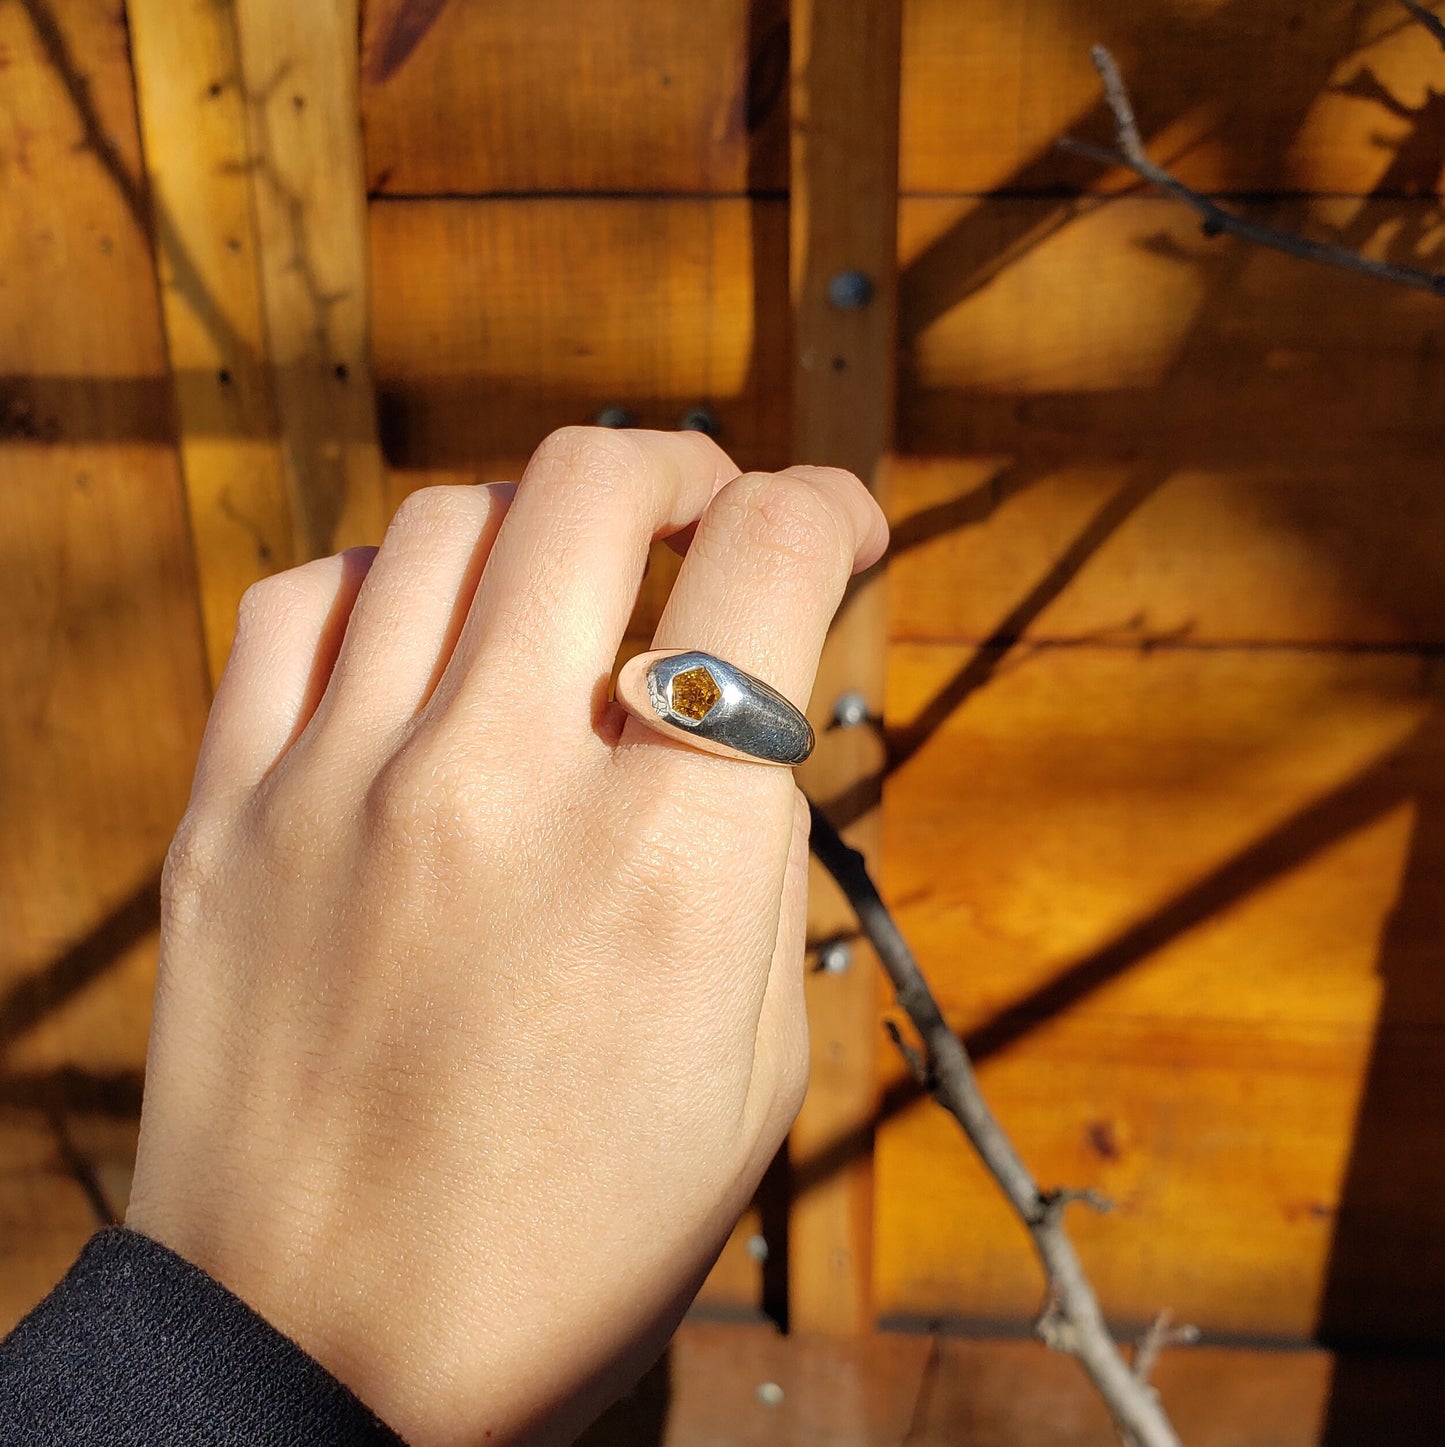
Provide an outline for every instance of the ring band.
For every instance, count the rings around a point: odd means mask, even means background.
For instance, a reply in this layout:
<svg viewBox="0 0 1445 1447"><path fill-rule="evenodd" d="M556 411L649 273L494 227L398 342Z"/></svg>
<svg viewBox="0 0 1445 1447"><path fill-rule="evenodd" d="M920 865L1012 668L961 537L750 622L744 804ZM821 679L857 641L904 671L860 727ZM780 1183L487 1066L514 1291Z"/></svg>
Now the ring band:
<svg viewBox="0 0 1445 1447"><path fill-rule="evenodd" d="M616 698L630 714L657 731L706 752L737 759L789 767L802 763L814 748L814 733L803 713L771 686L720 658L701 651L664 650L642 653L624 664L617 677Z"/></svg>

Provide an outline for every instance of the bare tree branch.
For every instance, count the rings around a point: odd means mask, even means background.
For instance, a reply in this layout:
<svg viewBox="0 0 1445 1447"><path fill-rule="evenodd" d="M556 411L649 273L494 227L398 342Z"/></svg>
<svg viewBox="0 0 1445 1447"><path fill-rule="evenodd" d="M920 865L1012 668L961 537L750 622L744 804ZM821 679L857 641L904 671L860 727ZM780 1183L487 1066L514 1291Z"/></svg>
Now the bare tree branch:
<svg viewBox="0 0 1445 1447"><path fill-rule="evenodd" d="M1416 0L1400 0L1400 2L1421 25L1425 27L1441 46L1445 49L1445 22Z"/></svg>
<svg viewBox="0 0 1445 1447"><path fill-rule="evenodd" d="M1313 240L1260 223L1226 209L1190 187L1150 160L1144 147L1132 104L1115 58L1105 46L1095 44L1090 54L1103 83L1105 98L1116 124L1116 149L1111 150L1065 136L1059 143L1060 147L1107 165L1122 165L1164 193L1192 208L1202 219L1202 230L1210 237L1225 234L1302 259L1366 275L1394 284L1445 297L1445 274L1368 258L1346 247ZM1402 0L1442 41L1445 45L1445 24L1409 0Z"/></svg>
<svg viewBox="0 0 1445 1447"><path fill-rule="evenodd" d="M912 952L872 880L863 856L843 840L822 811L810 801L813 852L846 896L896 992L897 1001L922 1041L922 1051L906 1045L896 1026L889 1030L916 1076L959 1124L1031 1237L1046 1276L1046 1298L1034 1331L1048 1345L1078 1359L1108 1406L1124 1439L1135 1447L1180 1447L1179 1440L1153 1389L1123 1359L1107 1327L1097 1299L1062 1223L1066 1206L1076 1200L1104 1210L1109 1203L1091 1191L1041 1190L982 1096L972 1064L958 1035L950 1028Z"/></svg>

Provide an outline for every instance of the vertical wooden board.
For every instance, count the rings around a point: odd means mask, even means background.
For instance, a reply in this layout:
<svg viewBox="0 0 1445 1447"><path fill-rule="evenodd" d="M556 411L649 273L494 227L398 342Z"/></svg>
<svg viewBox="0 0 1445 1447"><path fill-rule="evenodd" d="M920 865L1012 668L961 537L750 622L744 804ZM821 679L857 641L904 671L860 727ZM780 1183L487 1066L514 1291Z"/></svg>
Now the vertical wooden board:
<svg viewBox="0 0 1445 1447"><path fill-rule="evenodd" d="M1202 189L1403 194L1439 190L1442 163L1440 86L1445 78L1445 54L1426 30L1388 0L1353 6L1299 6L1291 0L1172 0L1156 5L1106 3L1102 0L991 0L962 7L951 0L908 0L906 8L902 126L902 181L906 192L1032 191L1119 184L1097 165L1059 153L1055 143L1068 133L1106 144L1113 138L1088 53L1095 42L1106 43L1121 60L1150 150Z"/></svg>
<svg viewBox="0 0 1445 1447"><path fill-rule="evenodd" d="M315 556L358 544L379 542L385 519L384 485L371 372L367 217L358 104L359 0L234 0L249 113L250 158L269 361L274 371L278 419L302 556Z"/></svg>
<svg viewBox="0 0 1445 1447"><path fill-rule="evenodd" d="M43 1294L99 1220L101 1209L81 1180L100 1181L108 1212L123 1206L153 983L158 868L181 808L205 710L205 672L179 473L170 436L170 395L144 208L124 14L119 2L54 7L28 0L1 9L0 165L8 201L0 225L0 603L8 623L0 645L0 1133L0 1331Z"/></svg>
<svg viewBox="0 0 1445 1447"><path fill-rule="evenodd" d="M892 439L896 305L898 63L901 21L898 0L795 0L793 7L793 126L790 257L794 309L793 440L795 461L849 467L882 497ZM802 1331L857 1332L871 1323L871 1162L865 1153L820 1173L817 1158L838 1135L868 1134L876 1100L875 1071L877 985L872 956L860 945L848 972L809 975L808 1002L813 1054L809 1094L790 1138L790 1160L798 1188L789 1227L789 1322ZM813 720L821 744L799 775L800 785L849 831L850 841L876 860L880 832L865 782L882 766L881 738L873 723L881 714L887 608L881 567L855 584L825 648L814 689ZM854 930L854 920L835 889L815 888L810 906L809 935L815 942ZM861 694L871 718L862 726L829 729L834 703L844 692Z"/></svg>
<svg viewBox="0 0 1445 1447"><path fill-rule="evenodd" d="M574 192L735 193L751 189L778 190L787 186L787 0L717 0L705 6L681 6L665 0L491 0L485 5L443 0L371 0L364 8L363 110L370 187L384 195Z"/></svg>
<svg viewBox="0 0 1445 1447"><path fill-rule="evenodd" d="M368 365L366 247L359 138L356 134L357 21L354 0L331 0L298 9L275 0L131 1L133 46L170 356L212 672L218 673L229 647L239 595L255 579L311 556L377 537L383 523L384 497Z"/></svg>
<svg viewBox="0 0 1445 1447"><path fill-rule="evenodd" d="M239 597L251 582L300 559L269 360L252 182L246 91L238 52L234 7L222 0L130 0L128 14L169 358L174 381L179 442L201 584L201 603L212 676L218 675L230 646Z"/></svg>
<svg viewBox="0 0 1445 1447"><path fill-rule="evenodd" d="M1440 1339L1445 1223L1440 1211L1437 1082L1445 1078L1445 998L1438 986L1438 943L1444 919L1439 686L1430 665L1408 655L1166 649L998 649L983 674L969 649L896 646L889 703L903 762L886 788L888 889L950 1016L981 1060L984 1090L1044 1183L1100 1187L1121 1203L1113 1216L1072 1218L1106 1311L1136 1322L1166 1304L1211 1330L1308 1338L1317 1330L1426 1342ZM883 1313L1024 1321L1036 1310L1041 1286L1026 1240L946 1118L897 1078L879 1148L878 1290Z"/></svg>

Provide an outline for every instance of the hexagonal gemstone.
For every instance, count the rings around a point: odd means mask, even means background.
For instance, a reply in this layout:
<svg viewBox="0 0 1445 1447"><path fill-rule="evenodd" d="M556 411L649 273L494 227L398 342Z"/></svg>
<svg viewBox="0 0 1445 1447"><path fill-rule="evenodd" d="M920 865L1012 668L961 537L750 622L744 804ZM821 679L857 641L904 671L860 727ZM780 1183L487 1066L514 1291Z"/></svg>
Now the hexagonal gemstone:
<svg viewBox="0 0 1445 1447"><path fill-rule="evenodd" d="M678 674L672 679L670 692L672 708L677 713L694 721L701 721L722 697L722 690L705 667L695 666Z"/></svg>

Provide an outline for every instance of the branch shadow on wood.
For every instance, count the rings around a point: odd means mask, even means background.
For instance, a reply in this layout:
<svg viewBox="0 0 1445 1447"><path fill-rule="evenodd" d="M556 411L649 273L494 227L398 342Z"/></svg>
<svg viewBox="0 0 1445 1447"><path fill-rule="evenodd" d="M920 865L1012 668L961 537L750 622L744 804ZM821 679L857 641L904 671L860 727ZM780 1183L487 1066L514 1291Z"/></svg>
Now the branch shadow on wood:
<svg viewBox="0 0 1445 1447"><path fill-rule="evenodd" d="M48 0L20 0L49 64L65 90L82 131L82 147L92 153L118 191L141 234L155 242L172 271L172 284L184 297L223 355L239 359L247 352L165 209L156 202L143 178L134 174L103 122L92 98L90 82L74 57L61 22Z"/></svg>
<svg viewBox="0 0 1445 1447"><path fill-rule="evenodd" d="M84 936L40 970L12 984L0 998L0 1050L5 1047L114 966L128 950L159 927L159 875L149 878Z"/></svg>
<svg viewBox="0 0 1445 1447"><path fill-rule="evenodd" d="M100 1173L71 1126L79 1118L126 1121L139 1119L144 1075L137 1069L101 1070L72 1064L46 1069L0 1068L0 1112L13 1111L44 1118L56 1144L58 1166L77 1183L92 1209L97 1225L113 1224L117 1212L100 1183ZM0 1053L112 970L129 951L159 928L159 874L152 876L100 920L90 931L42 968L12 983L0 998Z"/></svg>
<svg viewBox="0 0 1445 1447"><path fill-rule="evenodd" d="M1083 1002L1100 989L1213 916L1233 906L1409 799L1402 768L1408 761L1414 739L1266 833L1169 900L1004 1009L968 1031L964 1042L975 1063L984 1063L1022 1041L1030 1032ZM863 1147L861 1139L843 1138L795 1169L796 1188L806 1190ZM915 1081L905 1077L887 1090L880 1108L879 1121L888 1119L924 1096Z"/></svg>

